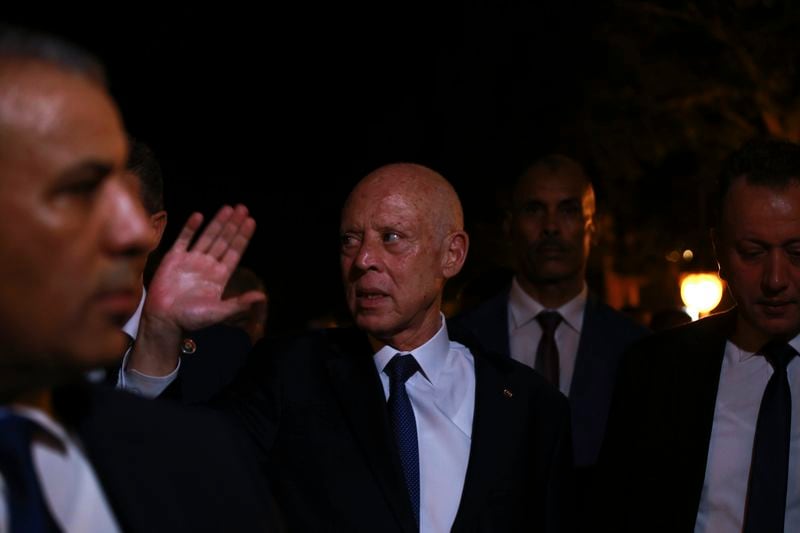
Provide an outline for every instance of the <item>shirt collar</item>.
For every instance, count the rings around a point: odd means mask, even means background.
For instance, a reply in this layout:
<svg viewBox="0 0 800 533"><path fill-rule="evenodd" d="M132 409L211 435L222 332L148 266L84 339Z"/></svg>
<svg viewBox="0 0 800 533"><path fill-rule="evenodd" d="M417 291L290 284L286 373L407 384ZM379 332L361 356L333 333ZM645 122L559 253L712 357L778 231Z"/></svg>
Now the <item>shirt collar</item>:
<svg viewBox="0 0 800 533"><path fill-rule="evenodd" d="M146 289L143 287L142 293L139 304L135 312L122 328L122 331L135 340L137 336L146 295Z"/></svg>
<svg viewBox="0 0 800 533"><path fill-rule="evenodd" d="M750 352L742 349L737 345L733 342L729 341L731 345L734 349L732 355L734 362L743 362L755 356L759 352ZM787 343L791 346L800 354L800 334L799 334L792 339Z"/></svg>
<svg viewBox="0 0 800 533"><path fill-rule="evenodd" d="M374 361L378 372L382 372L391 359L398 353L404 354L409 353L413 354L421 369L425 378L435 386L439 376L446 362L446 358L450 348L450 343L444 315L440 313L441 326L435 335L419 347L406 351L401 351L389 345L384 346L374 354Z"/></svg>
<svg viewBox="0 0 800 533"><path fill-rule="evenodd" d="M0 411L10 412L20 417L25 418L34 422L38 430L47 434L58 446L63 451L66 443L70 440L66 429L43 410L27 405L11 404L13 405L0 407Z"/></svg>
<svg viewBox="0 0 800 533"><path fill-rule="evenodd" d="M547 310L556 311L562 316L564 323L577 332L581 332L585 308L588 297L588 289L585 283L577 296L556 309L548 309L531 297L520 285L515 275L512 281L509 297L509 306L514 329L520 328L534 319L542 311Z"/></svg>

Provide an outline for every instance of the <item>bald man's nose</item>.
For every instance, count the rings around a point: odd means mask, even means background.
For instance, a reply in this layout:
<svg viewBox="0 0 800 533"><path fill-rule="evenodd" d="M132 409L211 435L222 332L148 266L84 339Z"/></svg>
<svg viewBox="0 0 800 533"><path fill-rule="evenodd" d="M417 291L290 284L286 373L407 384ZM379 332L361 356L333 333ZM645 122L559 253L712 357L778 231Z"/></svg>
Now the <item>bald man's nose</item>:
<svg viewBox="0 0 800 533"><path fill-rule="evenodd" d="M146 252L150 243L150 231L149 219L139 199L133 191L120 180L112 179L108 186L105 208L107 213L104 231L106 242L114 253L135 254Z"/></svg>

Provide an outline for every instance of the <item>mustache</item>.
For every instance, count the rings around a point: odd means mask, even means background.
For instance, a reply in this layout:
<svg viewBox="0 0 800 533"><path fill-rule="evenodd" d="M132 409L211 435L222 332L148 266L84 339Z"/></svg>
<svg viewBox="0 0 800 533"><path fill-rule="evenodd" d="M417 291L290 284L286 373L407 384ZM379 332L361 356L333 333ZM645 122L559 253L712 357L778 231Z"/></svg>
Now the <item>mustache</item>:
<svg viewBox="0 0 800 533"><path fill-rule="evenodd" d="M567 253L573 248L571 244L558 237L552 236L546 236L536 242L531 244L528 249L529 254L534 255L538 253L557 251L555 252Z"/></svg>

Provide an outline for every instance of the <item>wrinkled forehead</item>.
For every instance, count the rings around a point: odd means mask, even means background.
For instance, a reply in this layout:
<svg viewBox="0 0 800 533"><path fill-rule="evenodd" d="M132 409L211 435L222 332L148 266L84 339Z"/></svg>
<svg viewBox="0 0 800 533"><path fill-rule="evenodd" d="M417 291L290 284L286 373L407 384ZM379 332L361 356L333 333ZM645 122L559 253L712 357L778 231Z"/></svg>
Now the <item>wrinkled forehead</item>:
<svg viewBox="0 0 800 533"><path fill-rule="evenodd" d="M428 224L432 224L432 214L425 197L416 190L407 188L400 185L383 182L361 183L349 196L342 212L342 225L373 226L419 227Z"/></svg>

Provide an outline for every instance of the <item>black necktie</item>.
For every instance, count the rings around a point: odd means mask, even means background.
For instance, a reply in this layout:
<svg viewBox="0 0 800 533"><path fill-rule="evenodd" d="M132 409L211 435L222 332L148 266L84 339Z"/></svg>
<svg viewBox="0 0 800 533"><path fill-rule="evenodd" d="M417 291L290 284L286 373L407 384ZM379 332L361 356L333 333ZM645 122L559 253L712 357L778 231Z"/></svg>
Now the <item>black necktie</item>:
<svg viewBox="0 0 800 533"><path fill-rule="evenodd" d="M558 312L552 311L542 311L536 317L542 329L542 335L537 350L534 368L539 372L551 383L557 388L559 387L559 358L558 349L555 340L555 333L556 329L562 320L562 316Z"/></svg>
<svg viewBox="0 0 800 533"><path fill-rule="evenodd" d="M30 420L8 412L0 413L0 467L7 487L8 507L10 514L10 533L38 533L59 531L45 503L34 467L31 452L31 436L36 424Z"/></svg>
<svg viewBox="0 0 800 533"><path fill-rule="evenodd" d="M783 533L786 507L791 418L791 394L787 374L787 364L797 353L792 347L784 342L773 342L764 346L760 351L772 366L774 371L768 382L763 395L758 416L754 441L743 533Z"/></svg>
<svg viewBox="0 0 800 533"><path fill-rule="evenodd" d="M397 353L386 366L384 370L388 375L390 380L390 391L388 402L390 421L396 441L406 484L416 521L419 527L420 489L419 460L417 431L414 412L406 391L405 382L420 369L412 354L401 355Z"/></svg>

